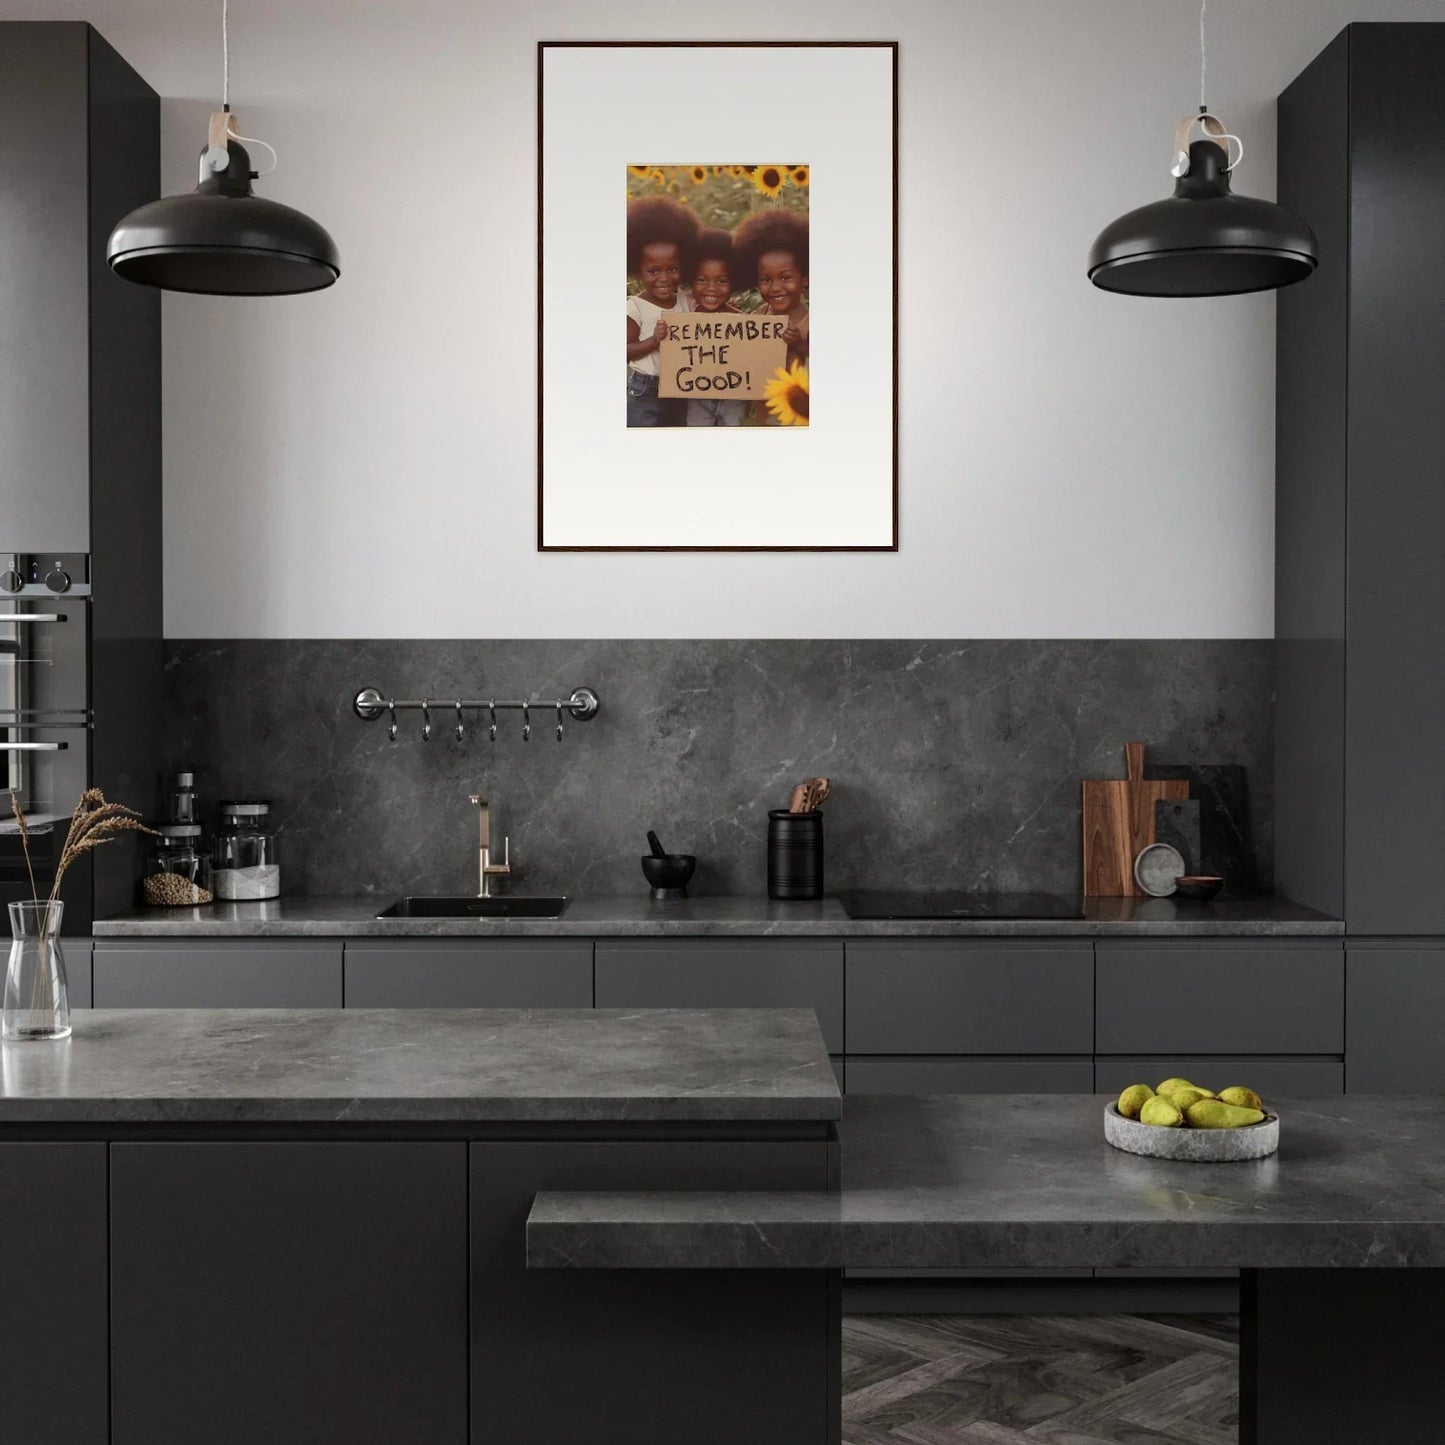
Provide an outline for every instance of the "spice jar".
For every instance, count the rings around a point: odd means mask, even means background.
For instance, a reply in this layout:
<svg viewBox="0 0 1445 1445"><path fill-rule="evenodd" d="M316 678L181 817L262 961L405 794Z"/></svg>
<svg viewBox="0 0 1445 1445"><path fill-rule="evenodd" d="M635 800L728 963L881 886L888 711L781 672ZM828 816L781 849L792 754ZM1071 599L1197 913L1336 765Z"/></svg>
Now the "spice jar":
<svg viewBox="0 0 1445 1445"><path fill-rule="evenodd" d="M281 884L277 840L269 825L270 802L258 800L233 800L220 803L221 825L213 844L214 884L216 895L225 900L250 901L274 898L280 896Z"/></svg>
<svg viewBox="0 0 1445 1445"><path fill-rule="evenodd" d="M197 824L161 824L155 829L159 836L145 864L141 887L145 905L160 907L193 906L213 902L212 871L209 851L202 846L202 827Z"/></svg>

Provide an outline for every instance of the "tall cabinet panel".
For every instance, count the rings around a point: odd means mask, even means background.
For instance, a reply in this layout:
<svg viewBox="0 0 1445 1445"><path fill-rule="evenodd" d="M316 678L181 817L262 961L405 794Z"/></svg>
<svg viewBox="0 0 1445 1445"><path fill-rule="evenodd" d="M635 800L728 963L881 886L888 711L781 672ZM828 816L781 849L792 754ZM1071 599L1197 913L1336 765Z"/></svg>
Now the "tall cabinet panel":
<svg viewBox="0 0 1445 1445"><path fill-rule="evenodd" d="M1438 724L1445 702L1441 639L1445 621L1445 490L1439 479L1445 432L1439 385L1445 350L1445 273L1439 261L1439 237L1445 233L1445 158L1437 139L1445 113L1445 24L1350 25L1280 97L1279 198L1311 220L1320 236L1321 264L1315 277L1280 294L1278 314L1277 595L1278 677L1276 847L1278 885L1297 900L1343 916L1352 935L1445 936L1445 733Z"/></svg>

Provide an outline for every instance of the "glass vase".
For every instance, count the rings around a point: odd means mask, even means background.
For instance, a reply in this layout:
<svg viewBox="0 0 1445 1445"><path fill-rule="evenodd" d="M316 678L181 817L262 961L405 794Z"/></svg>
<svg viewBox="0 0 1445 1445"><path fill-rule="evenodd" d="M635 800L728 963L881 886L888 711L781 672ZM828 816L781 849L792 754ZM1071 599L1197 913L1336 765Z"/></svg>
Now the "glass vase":
<svg viewBox="0 0 1445 1445"><path fill-rule="evenodd" d="M60 937L63 903L23 901L9 903L12 941L4 987L3 1016L0 1031L5 1041L65 1039L72 1034L66 972Z"/></svg>

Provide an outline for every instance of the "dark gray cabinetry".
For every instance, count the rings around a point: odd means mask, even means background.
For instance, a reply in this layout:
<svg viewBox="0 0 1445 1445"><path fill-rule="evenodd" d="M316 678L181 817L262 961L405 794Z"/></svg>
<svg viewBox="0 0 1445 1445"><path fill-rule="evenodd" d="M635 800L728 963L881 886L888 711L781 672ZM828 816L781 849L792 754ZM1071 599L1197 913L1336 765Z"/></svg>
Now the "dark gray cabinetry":
<svg viewBox="0 0 1445 1445"><path fill-rule="evenodd" d="M1101 941L1096 948L1096 1050L1099 1055L1177 1054L1182 1055L1312 1054L1340 1055L1344 1046L1344 956L1341 947L1277 941L1264 948L1226 943L1190 945L1142 941Z"/></svg>
<svg viewBox="0 0 1445 1445"><path fill-rule="evenodd" d="M346 1007L384 1007L591 1008L593 1001L593 951L591 941L514 939L489 940L362 940L346 943L344 961Z"/></svg>
<svg viewBox="0 0 1445 1445"><path fill-rule="evenodd" d="M1016 1093L1088 1093L1094 1090L1094 1066L1092 1058L1048 1058L870 1057L850 1056L847 1063L847 1090L853 1094Z"/></svg>
<svg viewBox="0 0 1445 1445"><path fill-rule="evenodd" d="M0 1380L3 1384L1 1439L27 1445L101 1445L108 1440L107 1343L108 1325L106 1219L107 1201L106 1144L0 1142L0 1346Z"/></svg>
<svg viewBox="0 0 1445 1445"><path fill-rule="evenodd" d="M680 1189L823 1190L832 1187L827 1144L802 1143L632 1142L565 1143L491 1142L471 1145L472 1412L473 1442L545 1442L554 1445L830 1445L842 1391L828 1341L838 1336L837 1288L817 1271L730 1271L724 1291L707 1272L659 1270L612 1272L525 1269L524 1222L537 1190Z"/></svg>
<svg viewBox="0 0 1445 1445"><path fill-rule="evenodd" d="M755 940L744 943L694 939L676 941L598 942L595 949L595 1003L598 1008L699 1007L795 1007L815 1009L829 1053L844 1052L844 1010L843 947L840 942Z"/></svg>
<svg viewBox="0 0 1445 1445"><path fill-rule="evenodd" d="M390 1445L405 1440L451 1445L467 1443L467 1180L464 1142L118 1143L111 1146L111 1445L321 1445Z"/></svg>
<svg viewBox="0 0 1445 1445"><path fill-rule="evenodd" d="M322 1008L343 1006L342 945L338 940L236 940L175 943L160 941L99 941L95 944L93 967L93 1001L96 1008L262 1008L277 1007Z"/></svg>
<svg viewBox="0 0 1445 1445"><path fill-rule="evenodd" d="M1089 944L976 944L959 940L880 941L847 944L848 1054L890 1054L1089 1055L1093 1049L1093 955Z"/></svg>
<svg viewBox="0 0 1445 1445"><path fill-rule="evenodd" d="M1445 450L1445 411L1439 400L1445 284L1437 240L1445 226L1445 153L1436 140L1445 109L1445 24L1351 24L1279 98L1278 189L1280 199L1309 218L1321 239L1318 274L1279 295L1277 387L1277 626L1279 667L1276 742L1275 854L1278 887L1292 898L1344 917L1352 935L1445 936L1445 731L1438 725L1445 699L1440 639L1445 619L1445 495L1438 461Z"/></svg>
<svg viewBox="0 0 1445 1445"><path fill-rule="evenodd" d="M1347 956L1347 1088L1352 1093L1445 1093L1445 941L1430 943L1400 941L1350 943Z"/></svg>

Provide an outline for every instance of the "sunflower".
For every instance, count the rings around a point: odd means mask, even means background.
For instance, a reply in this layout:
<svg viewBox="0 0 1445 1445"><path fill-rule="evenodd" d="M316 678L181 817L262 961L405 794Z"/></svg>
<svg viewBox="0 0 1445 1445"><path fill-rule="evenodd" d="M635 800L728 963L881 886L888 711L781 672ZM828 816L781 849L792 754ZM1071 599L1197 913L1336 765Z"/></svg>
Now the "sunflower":
<svg viewBox="0 0 1445 1445"><path fill-rule="evenodd" d="M788 369L778 368L776 375L765 384L764 399L768 411L784 426L809 426L809 379L808 368L795 360Z"/></svg>
<svg viewBox="0 0 1445 1445"><path fill-rule="evenodd" d="M809 183L809 166L800 164L792 166L789 171L789 178L796 187L807 187Z"/></svg>
<svg viewBox="0 0 1445 1445"><path fill-rule="evenodd" d="M757 165L752 172L752 181L758 191L770 198L775 198L783 186L786 174L781 166L775 165Z"/></svg>
<svg viewBox="0 0 1445 1445"><path fill-rule="evenodd" d="M695 165L689 168L688 173L694 185L702 185L708 178L708 170L703 166L699 165Z"/></svg>
<svg viewBox="0 0 1445 1445"><path fill-rule="evenodd" d="M645 179L651 177L653 172L654 167L647 165L630 165L626 168L630 174Z"/></svg>

